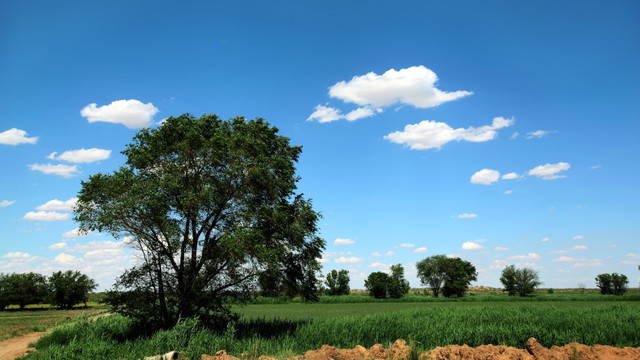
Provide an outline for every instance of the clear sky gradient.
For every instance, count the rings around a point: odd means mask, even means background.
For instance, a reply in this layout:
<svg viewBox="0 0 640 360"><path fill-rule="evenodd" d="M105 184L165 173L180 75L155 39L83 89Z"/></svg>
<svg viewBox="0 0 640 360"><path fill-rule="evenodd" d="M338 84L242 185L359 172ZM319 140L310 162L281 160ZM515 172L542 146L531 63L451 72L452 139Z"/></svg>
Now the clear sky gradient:
<svg viewBox="0 0 640 360"><path fill-rule="evenodd" d="M350 269L352 288L362 288L367 274L402 262L412 286L418 287L414 263L427 256L441 254L459 256L474 263L480 274L475 285L499 286L500 271L508 263L538 269L545 287L595 287L594 276L604 272L626 273L632 286L638 286L640 255L640 3L636 1L527 1L395 1L268 1L0 1L0 272L79 270L96 279L103 290L111 286L114 278L135 261L120 239L94 233L79 238L70 210L83 181L96 172L111 172L125 162L121 152L141 127L154 126L169 115L214 113L225 119L238 115L264 118L304 149L298 165L299 188L323 216L319 227L327 245L322 270Z"/></svg>

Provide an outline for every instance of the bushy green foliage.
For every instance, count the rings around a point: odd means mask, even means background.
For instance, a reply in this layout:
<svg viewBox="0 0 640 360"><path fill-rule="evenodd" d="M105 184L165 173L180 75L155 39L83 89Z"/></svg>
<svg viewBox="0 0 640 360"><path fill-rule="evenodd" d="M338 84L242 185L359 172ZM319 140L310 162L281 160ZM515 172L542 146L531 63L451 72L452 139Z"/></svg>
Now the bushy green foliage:
<svg viewBox="0 0 640 360"><path fill-rule="evenodd" d="M387 294L389 282L389 275L383 272L371 272L364 283L365 287L370 293L370 295L377 299L382 298L386 298Z"/></svg>
<svg viewBox="0 0 640 360"><path fill-rule="evenodd" d="M82 302L86 303L88 299L88 294L94 290L97 286L96 282L88 276L77 271L69 270L65 272L60 271L53 273L49 279L49 283L51 295L51 304L65 309L70 309L75 305Z"/></svg>
<svg viewBox="0 0 640 360"><path fill-rule="evenodd" d="M409 282L405 279L403 266L401 264L391 265L391 274L389 278L389 283L387 287L388 295L392 298L400 298L409 292L410 287Z"/></svg>
<svg viewBox="0 0 640 360"><path fill-rule="evenodd" d="M0 274L0 310L2 310L7 306L13 304L19 305L20 309L24 309L26 305L30 304L43 303L47 302L48 289L46 277L40 274L31 272L25 273Z"/></svg>
<svg viewBox="0 0 640 360"><path fill-rule="evenodd" d="M601 294L606 295L610 294L617 295L622 295L627 291L628 279L626 276L627 275L614 273L610 274L604 273L600 274L595 278L597 287L600 289Z"/></svg>
<svg viewBox="0 0 640 360"><path fill-rule="evenodd" d="M418 275L423 285L429 286L433 293L434 297L438 297L441 291L444 297L449 297L453 296L462 297L470 285L471 282L477 280L477 272L475 268L471 263L460 258L451 258L444 255L436 255L424 259L416 264Z"/></svg>
<svg viewBox="0 0 640 360"><path fill-rule="evenodd" d="M518 294L521 296L526 296L534 293L536 287L537 287L543 283L539 279L539 275L535 270L528 268L517 268L513 265L509 265L503 269L500 279L501 282L504 286L504 290L511 296Z"/></svg>
<svg viewBox="0 0 640 360"><path fill-rule="evenodd" d="M328 288L327 291L328 295L349 295L350 290L349 281L350 281L349 276L348 270L333 270L327 274L325 282Z"/></svg>
<svg viewBox="0 0 640 360"><path fill-rule="evenodd" d="M278 130L262 119L249 120L239 116L226 122L212 114L197 118L189 114L164 119L162 126L140 130L124 152L127 162L112 174L95 174L82 183L74 216L83 231L96 230L120 237L124 234L130 235L130 245L142 252L142 263L121 276L107 299L114 309L154 328L170 328L180 319L199 316L200 320L214 324L229 320L225 297L245 299L255 291L256 276L267 271L276 278L288 297L299 295L308 300L317 300L316 275L320 268L318 262L325 242L316 235L319 214L313 210L311 201L296 193L296 166L302 147L290 145L289 139L278 134Z"/></svg>

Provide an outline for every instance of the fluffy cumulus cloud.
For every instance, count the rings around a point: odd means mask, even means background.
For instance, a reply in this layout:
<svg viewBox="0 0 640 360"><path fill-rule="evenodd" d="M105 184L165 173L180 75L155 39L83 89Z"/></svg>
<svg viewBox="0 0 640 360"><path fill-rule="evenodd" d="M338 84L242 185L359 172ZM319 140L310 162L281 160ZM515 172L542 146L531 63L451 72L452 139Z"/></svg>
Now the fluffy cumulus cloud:
<svg viewBox="0 0 640 360"><path fill-rule="evenodd" d="M407 248L414 248L415 246L414 244L404 243L400 244L400 247Z"/></svg>
<svg viewBox="0 0 640 360"><path fill-rule="evenodd" d="M415 150L440 149L444 144L453 141L484 142L492 140L497 137L497 130L510 126L514 123L514 119L506 119L502 117L497 117L493 119L492 124L478 127L459 128L455 129L443 122L426 120L419 123L406 125L403 131L398 131L388 134L384 138L394 143L403 144Z"/></svg>
<svg viewBox="0 0 640 360"><path fill-rule="evenodd" d="M339 109L322 105L317 105L314 110L314 111L307 119L307 121L313 121L315 120L321 123L325 123L343 119L350 121L353 121L373 116L383 111L381 108L361 107L351 111L344 115Z"/></svg>
<svg viewBox="0 0 640 360"><path fill-rule="evenodd" d="M344 256L334 259L334 262L338 264L353 264L362 262L363 260L364 259L353 256L351 257L345 257Z"/></svg>
<svg viewBox="0 0 640 360"><path fill-rule="evenodd" d="M26 213L23 217L24 220L37 221L64 221L68 220L70 215L67 213L60 213L53 211L47 212L49 211L43 211L33 212L31 211Z"/></svg>
<svg viewBox="0 0 640 360"><path fill-rule="evenodd" d="M577 235L572 238L575 240L581 240L585 238L581 235Z"/></svg>
<svg viewBox="0 0 640 360"><path fill-rule="evenodd" d="M472 184L490 185L493 183L498 181L500 177L500 173L498 171L490 169L483 169L478 171L471 176L470 181Z"/></svg>
<svg viewBox="0 0 640 360"><path fill-rule="evenodd" d="M544 237L546 238L541 239L541 242L547 242L551 239L548 237Z"/></svg>
<svg viewBox="0 0 640 360"><path fill-rule="evenodd" d="M67 165L61 164L53 165L48 163L44 164L35 163L28 165L29 169L35 171L39 171L45 174L51 174L61 176L65 178L70 178L79 175L80 171L78 170L77 165Z"/></svg>
<svg viewBox="0 0 640 360"><path fill-rule="evenodd" d="M84 148L77 150L70 150L66 151L59 155L55 151L46 158L53 160L60 160L72 163L89 163L107 159L110 157L111 151L112 150L108 150L95 148L85 149Z"/></svg>
<svg viewBox="0 0 640 360"><path fill-rule="evenodd" d="M462 249L465 250L479 250L483 248L481 245L476 242L469 241L462 243Z"/></svg>
<svg viewBox="0 0 640 360"><path fill-rule="evenodd" d="M355 244L355 241L351 239L343 238L338 238L334 241L334 245L350 245Z"/></svg>
<svg viewBox="0 0 640 360"><path fill-rule="evenodd" d="M456 216L458 218L463 219L474 218L478 217L478 215L474 213L464 213Z"/></svg>
<svg viewBox="0 0 640 360"><path fill-rule="evenodd" d="M585 245L577 245L570 249L571 250L577 251L582 250L588 250L588 247Z"/></svg>
<svg viewBox="0 0 640 360"><path fill-rule="evenodd" d="M0 133L0 144L7 145L32 144L36 144L38 137L29 137L26 131L20 129L14 128L10 129Z"/></svg>
<svg viewBox="0 0 640 360"><path fill-rule="evenodd" d="M429 250L425 247L420 247L413 250L413 253L425 253Z"/></svg>
<svg viewBox="0 0 640 360"><path fill-rule="evenodd" d="M544 180L550 180L567 177L559 172L568 170L570 168L570 164L565 162L560 162L555 164L547 164L538 166L528 171L528 175L536 176L541 178Z"/></svg>
<svg viewBox="0 0 640 360"><path fill-rule="evenodd" d="M51 200L42 205L36 207L37 210L48 211L72 211L74 207L78 200L77 198L70 198L69 200L63 201L57 199Z"/></svg>
<svg viewBox="0 0 640 360"><path fill-rule="evenodd" d="M391 265L380 262L374 262L370 264L369 263L368 267L373 268L386 269L390 267L390 266Z"/></svg>
<svg viewBox="0 0 640 360"><path fill-rule="evenodd" d="M151 125L153 116L160 111L151 103L146 104L134 99L122 100L113 101L111 104L98 107L96 103L89 104L81 110L81 115L86 118L90 123L97 122L119 123L131 129L147 127Z"/></svg>
<svg viewBox="0 0 640 360"><path fill-rule="evenodd" d="M15 200L11 201L6 200L2 200L1 202L0 200L0 207L7 207L13 204L14 202L15 204Z"/></svg>
<svg viewBox="0 0 640 360"><path fill-rule="evenodd" d="M425 108L434 107L446 102L452 101L473 94L468 91L445 92L435 87L438 78L433 71L423 66L414 66L401 70L390 69L381 75L371 72L365 75L353 77L349 82L341 81L330 87L329 92L330 97L339 99L345 102L365 106L381 107L393 105L397 103L411 105L418 108Z"/></svg>
<svg viewBox="0 0 640 360"><path fill-rule="evenodd" d="M517 173L513 172L505 174L502 177L502 179L507 180L519 179L519 175Z"/></svg>

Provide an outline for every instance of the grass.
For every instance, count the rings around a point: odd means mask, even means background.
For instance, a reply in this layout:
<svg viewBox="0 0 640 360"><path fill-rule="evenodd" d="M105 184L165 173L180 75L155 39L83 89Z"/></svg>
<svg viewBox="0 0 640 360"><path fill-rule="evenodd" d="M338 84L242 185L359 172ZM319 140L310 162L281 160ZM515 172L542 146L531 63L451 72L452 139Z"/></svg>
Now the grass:
<svg viewBox="0 0 640 360"><path fill-rule="evenodd" d="M0 311L0 341L28 333L34 331L44 331L53 326L66 322L83 315L87 316L106 311L105 309L96 307L84 309L60 310L50 309L47 304L47 307L28 306L25 310L8 310Z"/></svg>
<svg viewBox="0 0 640 360"><path fill-rule="evenodd" d="M137 337L130 321L118 315L98 319L94 322L82 321L73 326L63 326L39 341L36 352L27 359L49 359L54 358L77 359L111 358L131 359L178 350L194 360L204 353L211 354L223 348L236 357L246 352L256 358L263 354L283 358L328 344L349 349L359 344L368 347L378 342L386 346L399 338L413 342L419 351L450 344L465 344L476 346L484 344L505 345L524 348L528 337L535 337L543 346L562 345L575 341L589 345L595 344L640 347L640 303L636 301L505 301L470 302L466 301L442 301L422 303L347 303L339 304L319 303L306 305L294 303L249 305L241 309L242 318L223 331L217 332L201 328L196 320L183 321L173 329L159 332L148 338Z"/></svg>

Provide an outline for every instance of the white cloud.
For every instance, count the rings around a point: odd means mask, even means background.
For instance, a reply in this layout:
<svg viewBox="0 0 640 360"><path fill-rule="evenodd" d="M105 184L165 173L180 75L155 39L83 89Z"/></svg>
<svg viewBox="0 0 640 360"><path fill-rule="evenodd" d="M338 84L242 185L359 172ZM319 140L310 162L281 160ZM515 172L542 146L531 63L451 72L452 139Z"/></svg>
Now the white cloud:
<svg viewBox="0 0 640 360"><path fill-rule="evenodd" d="M354 257L339 257L334 260L335 263L342 264L348 264L359 263L363 261L363 259L362 258Z"/></svg>
<svg viewBox="0 0 640 360"><path fill-rule="evenodd" d="M29 137L26 131L17 128L13 128L0 133L0 144L7 145L32 144L36 144L38 137Z"/></svg>
<svg viewBox="0 0 640 360"><path fill-rule="evenodd" d="M512 193L514 191L510 190L506 190L504 193L504 194L508 194L507 195Z"/></svg>
<svg viewBox="0 0 640 360"><path fill-rule="evenodd" d="M512 256L507 258L507 260L537 260L541 258L540 255L539 255L535 253L529 253L526 255L518 255Z"/></svg>
<svg viewBox="0 0 640 360"><path fill-rule="evenodd" d="M72 265L76 265L82 262L82 259L79 259L71 255L65 254L66 253L61 253L54 258L54 262L60 265L68 266Z"/></svg>
<svg viewBox="0 0 640 360"><path fill-rule="evenodd" d="M582 235L577 235L572 238L575 240L580 240L584 239Z"/></svg>
<svg viewBox="0 0 640 360"><path fill-rule="evenodd" d="M434 87L438 79L433 71L423 66L414 66L397 71L392 68L380 76L372 72L362 76L354 76L349 82L341 81L330 87L329 92L330 97L339 99L345 102L352 103L362 106L384 107L398 103L412 105L418 108L425 108L434 107L446 102L455 100L473 93L466 91L445 92Z"/></svg>
<svg viewBox="0 0 640 360"><path fill-rule="evenodd" d="M550 240L550 238L548 237L544 237L546 238L541 239L541 242L546 242Z"/></svg>
<svg viewBox="0 0 640 360"><path fill-rule="evenodd" d="M413 253L424 253L428 251L429 250L425 247L420 247L413 250Z"/></svg>
<svg viewBox="0 0 640 360"><path fill-rule="evenodd" d="M514 132L511 137L511 139L515 139L520 135L519 132Z"/></svg>
<svg viewBox="0 0 640 360"><path fill-rule="evenodd" d="M113 101L111 104L98 107L96 103L89 104L81 110L81 115L87 118L90 123L97 122L105 122L122 124L131 129L147 127L151 125L153 116L160 111L151 103L146 104L134 99L122 100Z"/></svg>
<svg viewBox="0 0 640 360"><path fill-rule="evenodd" d="M72 150L66 151L61 154L57 156L57 152L54 152L47 157L48 159L55 160L60 160L72 163L89 163L107 159L110 157L111 151L112 150L108 150L95 148L85 149L84 148L77 150Z"/></svg>
<svg viewBox="0 0 640 360"><path fill-rule="evenodd" d="M474 213L465 213L457 215L457 218L464 219L470 218L474 218L478 217L478 215Z"/></svg>
<svg viewBox="0 0 640 360"><path fill-rule="evenodd" d="M399 245L401 246L399 247L408 248L412 248L416 246L413 244L403 243Z"/></svg>
<svg viewBox="0 0 640 360"><path fill-rule="evenodd" d="M479 250L483 248L481 245L476 242L467 241L462 244L462 249L467 250Z"/></svg>
<svg viewBox="0 0 640 360"><path fill-rule="evenodd" d="M53 250L61 250L67 247L67 244L63 242L58 242L60 243L56 243L49 246L48 249Z"/></svg>
<svg viewBox="0 0 640 360"><path fill-rule="evenodd" d="M628 254L624 256L632 259L640 259L640 254L630 253L628 253Z"/></svg>
<svg viewBox="0 0 640 360"><path fill-rule="evenodd" d="M514 119L507 119L500 117L493 118L492 124L479 127L460 128L454 129L444 122L425 120L419 123L406 125L403 131L398 131L388 134L384 138L394 143L404 144L415 150L425 150L434 148L439 149L445 144L451 141L485 142L497 138L497 130L510 126L514 123Z"/></svg>
<svg viewBox="0 0 640 360"><path fill-rule="evenodd" d="M60 164L54 165L48 163L46 164L41 164L36 163L28 165L29 169L35 171L39 171L45 174L52 174L60 176L67 178L73 177L80 174L80 172L77 167L77 165L72 165L74 166Z"/></svg>
<svg viewBox="0 0 640 360"><path fill-rule="evenodd" d="M591 261L589 262L581 262L575 263L574 262L573 267L599 267L603 266L602 262L600 261Z"/></svg>
<svg viewBox="0 0 640 360"><path fill-rule="evenodd" d="M490 169L483 169L478 171L472 175L470 179L471 183L475 184L490 185L495 182L499 180L500 175L498 171Z"/></svg>
<svg viewBox="0 0 640 360"><path fill-rule="evenodd" d="M511 180L519 178L519 175L517 173L513 172L505 174L502 177L502 179L507 180Z"/></svg>
<svg viewBox="0 0 640 360"><path fill-rule="evenodd" d="M14 202L15 204L15 200L13 201L3 200L1 201L0 202L0 207L7 207L13 204Z"/></svg>
<svg viewBox="0 0 640 360"><path fill-rule="evenodd" d="M529 170L528 175L538 176L544 180L550 180L554 179L563 178L567 175L558 175L559 172L568 170L570 167L570 163L560 162L555 164L549 164L541 165Z"/></svg>
<svg viewBox="0 0 640 360"><path fill-rule="evenodd" d="M536 131L527 133L526 137L527 139L540 138L545 136L552 132L551 131L539 130Z"/></svg>
<svg viewBox="0 0 640 360"><path fill-rule="evenodd" d="M377 256L375 257L386 256L391 256L395 254L393 251L389 251L384 254L377 252L371 253L371 256Z"/></svg>
<svg viewBox="0 0 640 360"><path fill-rule="evenodd" d="M9 259L28 259L33 257L30 254L21 252L10 252L2 256L2 258Z"/></svg>
<svg viewBox="0 0 640 360"><path fill-rule="evenodd" d="M494 260L492 264L490 265L490 269L501 269L505 268L508 264L509 263L505 260Z"/></svg>
<svg viewBox="0 0 640 360"><path fill-rule="evenodd" d="M348 245L355 244L355 241L351 239L348 239L338 238L334 241L334 245Z"/></svg>
<svg viewBox="0 0 640 360"><path fill-rule="evenodd" d="M570 249L571 250L586 250L589 248L585 245L577 245Z"/></svg>
<svg viewBox="0 0 640 360"><path fill-rule="evenodd" d="M80 233L79 228L75 228L75 229L66 232L62 234L63 237L68 238L76 238L88 236L91 232L91 231L85 234Z"/></svg>
<svg viewBox="0 0 640 360"><path fill-rule="evenodd" d="M496 246L494 250L499 251L506 251L510 250L509 248L500 246Z"/></svg>
<svg viewBox="0 0 640 360"><path fill-rule="evenodd" d="M383 262L374 262L368 265L368 267L372 268L376 268L385 269L389 268L390 265L382 263Z"/></svg>
<svg viewBox="0 0 640 360"><path fill-rule="evenodd" d="M601 164L597 164L589 167L593 170L598 169L602 167Z"/></svg>
<svg viewBox="0 0 640 360"><path fill-rule="evenodd" d="M69 219L69 213L60 213L52 211L50 212L45 211L31 212L32 211L26 213L23 217L24 220L39 221L65 221Z"/></svg>
<svg viewBox="0 0 640 360"><path fill-rule="evenodd" d="M381 108L374 109L370 107L363 107L355 109L348 113L343 115L340 110L335 108L321 105L317 105L314 110L314 111L307 119L307 121L311 121L316 120L321 123L325 123L343 119L350 121L353 121L372 116L383 111Z"/></svg>
<svg viewBox="0 0 640 360"><path fill-rule="evenodd" d="M44 204L36 207L37 210L52 211L72 211L78 200L77 198L71 198L66 201L62 201L57 199L51 200Z"/></svg>

